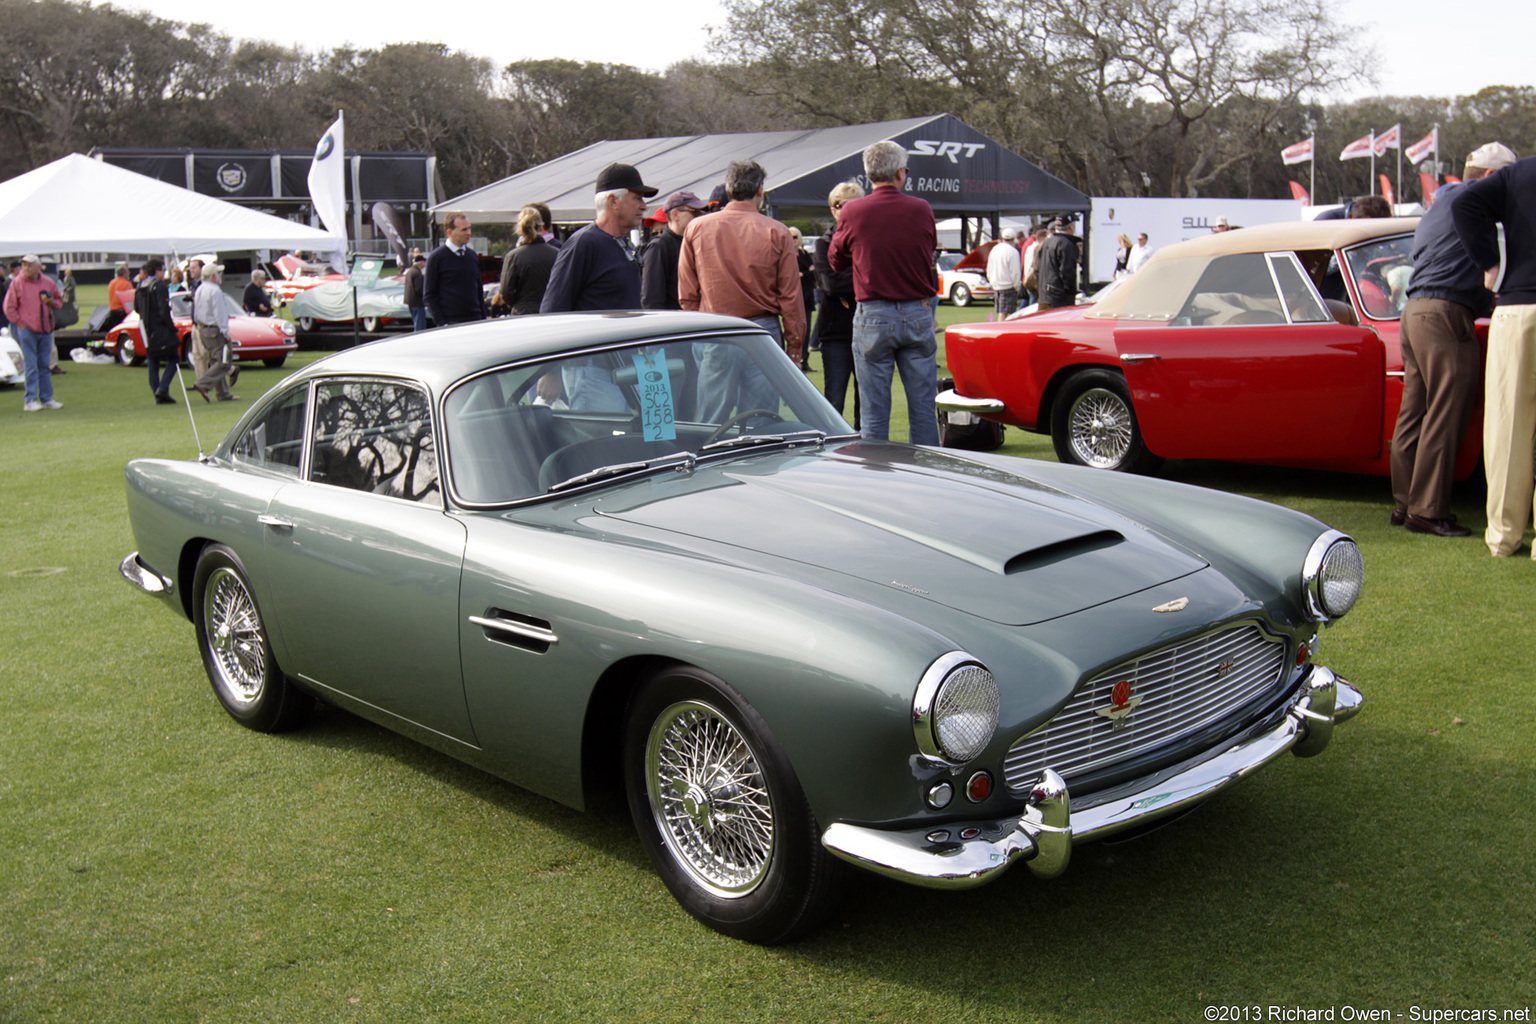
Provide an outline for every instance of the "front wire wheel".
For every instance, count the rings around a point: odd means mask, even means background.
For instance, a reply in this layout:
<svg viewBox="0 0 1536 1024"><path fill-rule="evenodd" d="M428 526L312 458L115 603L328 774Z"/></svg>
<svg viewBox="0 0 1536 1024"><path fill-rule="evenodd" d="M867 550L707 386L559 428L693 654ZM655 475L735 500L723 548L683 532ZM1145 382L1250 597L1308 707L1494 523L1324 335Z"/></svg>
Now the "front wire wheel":
<svg viewBox="0 0 1536 1024"><path fill-rule="evenodd" d="M313 698L293 685L278 669L270 647L265 626L243 566L233 551L224 545L210 545L199 559L194 580L194 623L205 670L217 698L231 716L253 730L264 732L286 731L302 723L312 707Z"/></svg>
<svg viewBox="0 0 1536 1024"><path fill-rule="evenodd" d="M642 841L669 890L689 914L726 935L761 944L783 943L814 928L830 907L838 864L820 844L820 833L791 765L761 717L739 694L712 676L686 666L665 670L641 686L632 701L625 728L624 769L631 813Z"/></svg>

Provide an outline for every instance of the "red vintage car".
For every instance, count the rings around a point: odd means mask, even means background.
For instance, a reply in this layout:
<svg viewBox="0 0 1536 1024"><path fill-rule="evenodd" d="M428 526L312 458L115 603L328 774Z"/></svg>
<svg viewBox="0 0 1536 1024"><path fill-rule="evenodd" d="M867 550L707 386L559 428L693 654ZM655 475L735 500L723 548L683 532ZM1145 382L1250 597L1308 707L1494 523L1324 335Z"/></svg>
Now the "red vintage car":
<svg viewBox="0 0 1536 1024"><path fill-rule="evenodd" d="M966 411L1049 435L1061 461L1124 471L1154 471L1164 458L1202 458L1390 475L1388 449L1404 389L1398 320L1410 272L1414 218L1284 223L1241 229L1168 246L1158 252L1138 273L1107 288L1090 304L1025 315L1004 322L957 325L946 332L947 364L956 385L939 396L940 411ZM1481 402L1456 463L1458 480L1473 472L1480 447ZM1486 347L1487 320L1479 321L1479 338Z"/></svg>
<svg viewBox="0 0 1536 1024"><path fill-rule="evenodd" d="M244 315L236 301L226 294L225 298L230 312L230 336L234 346L236 359L240 361L260 360L268 367L277 368L282 366L288 354L297 349L295 326L291 322L273 317L259 317ZM138 313L130 313L120 324L109 331L102 345L103 350L114 356L124 365L138 366L143 363L147 355L140 329ZM183 291L170 295L171 307L184 353L187 349L187 339L192 330L191 296Z"/></svg>

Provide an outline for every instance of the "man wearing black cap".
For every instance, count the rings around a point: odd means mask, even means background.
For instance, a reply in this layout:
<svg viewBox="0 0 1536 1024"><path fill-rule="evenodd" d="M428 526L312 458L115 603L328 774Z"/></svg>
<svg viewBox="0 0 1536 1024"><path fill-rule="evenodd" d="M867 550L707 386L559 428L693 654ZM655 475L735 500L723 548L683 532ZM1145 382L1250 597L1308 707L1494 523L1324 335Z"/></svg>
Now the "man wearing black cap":
<svg viewBox="0 0 1536 1024"><path fill-rule="evenodd" d="M1040 244L1041 250L1036 266L1039 289L1038 309L1047 310L1076 304L1078 288L1078 265L1081 257L1077 238L1072 233L1074 218L1069 214L1063 214L1053 223L1052 234Z"/></svg>
<svg viewBox="0 0 1536 1024"><path fill-rule="evenodd" d="M628 233L640 226L646 211L646 200L656 195L659 190L645 185L636 167L615 162L602 170L596 182L595 206L597 215L595 221L574 233L561 248L540 306L541 313L589 310L629 310L641 308L641 274Z"/></svg>
<svg viewBox="0 0 1536 1024"><path fill-rule="evenodd" d="M426 330L426 307L423 293L424 289L424 274L426 259L418 250L413 253L410 267L403 273L403 300L410 312L414 331Z"/></svg>

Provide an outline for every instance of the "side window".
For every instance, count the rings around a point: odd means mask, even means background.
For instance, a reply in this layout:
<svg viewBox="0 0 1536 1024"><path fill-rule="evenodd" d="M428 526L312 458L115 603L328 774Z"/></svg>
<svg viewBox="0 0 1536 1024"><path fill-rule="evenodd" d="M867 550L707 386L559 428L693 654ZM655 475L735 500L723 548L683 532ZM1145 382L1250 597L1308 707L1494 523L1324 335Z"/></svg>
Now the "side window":
<svg viewBox="0 0 1536 1024"><path fill-rule="evenodd" d="M236 461L259 466L297 477L301 463L308 394L307 387L299 387L283 398L258 421L249 426L230 451Z"/></svg>
<svg viewBox="0 0 1536 1024"><path fill-rule="evenodd" d="M1293 258L1287 254L1270 255L1270 261L1288 309L1292 322L1328 322L1333 319L1317 298L1299 266Z"/></svg>
<svg viewBox="0 0 1536 1024"><path fill-rule="evenodd" d="M1396 319L1406 303L1406 292L1412 274L1412 236L1405 235L1371 242L1352 248L1345 253L1349 273L1355 284L1362 310L1373 319Z"/></svg>
<svg viewBox="0 0 1536 1024"><path fill-rule="evenodd" d="M1191 323L1199 325L1244 324L1274 324L1287 322L1264 254L1244 253L1215 258L1207 267L1182 313Z"/></svg>
<svg viewBox="0 0 1536 1024"><path fill-rule="evenodd" d="M315 429L311 452L310 479L317 482L414 501L439 502L440 491L429 404L425 394L415 388L393 382L349 381L321 384L316 390Z"/></svg>

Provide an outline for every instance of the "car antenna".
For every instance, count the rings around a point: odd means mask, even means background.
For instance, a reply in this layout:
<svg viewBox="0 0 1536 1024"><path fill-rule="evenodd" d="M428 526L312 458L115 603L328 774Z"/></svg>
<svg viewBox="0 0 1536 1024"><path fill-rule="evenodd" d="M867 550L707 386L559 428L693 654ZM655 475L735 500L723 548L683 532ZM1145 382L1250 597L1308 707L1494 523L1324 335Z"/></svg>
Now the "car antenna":
<svg viewBox="0 0 1536 1024"><path fill-rule="evenodd" d="M194 437L194 443L198 450L198 459L200 463L209 461L202 447L186 385L181 370L181 358L180 345L175 356L176 362L176 374L183 396L183 402L189 417L189 421ZM173 248L172 257L172 266L179 266L179 258ZM196 323L194 318L192 331L188 336L195 343Z"/></svg>

